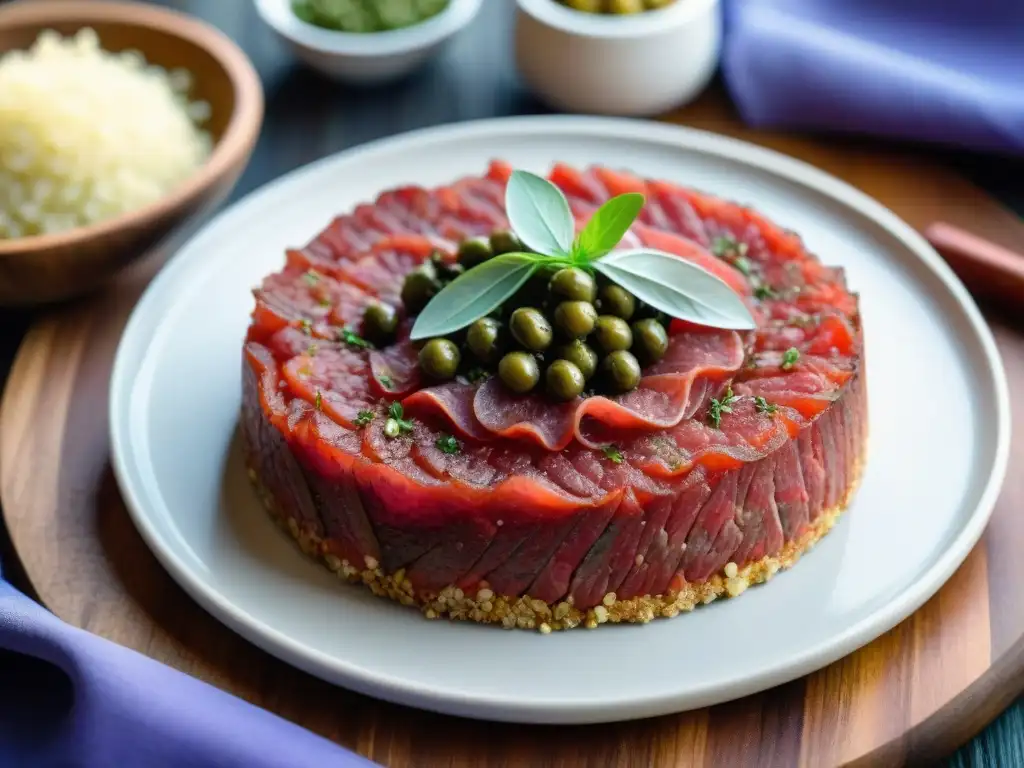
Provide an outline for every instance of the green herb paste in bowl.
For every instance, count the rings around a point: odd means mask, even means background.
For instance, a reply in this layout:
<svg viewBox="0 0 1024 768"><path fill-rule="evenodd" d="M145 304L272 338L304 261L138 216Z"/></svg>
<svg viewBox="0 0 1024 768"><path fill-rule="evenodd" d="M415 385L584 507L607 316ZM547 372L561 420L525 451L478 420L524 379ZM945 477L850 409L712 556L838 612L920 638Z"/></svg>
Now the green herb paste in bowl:
<svg viewBox="0 0 1024 768"><path fill-rule="evenodd" d="M351 33L366 33L383 32L408 27L430 19L445 10L450 0L292 0L292 10L299 19L313 25L330 30Z"/></svg>

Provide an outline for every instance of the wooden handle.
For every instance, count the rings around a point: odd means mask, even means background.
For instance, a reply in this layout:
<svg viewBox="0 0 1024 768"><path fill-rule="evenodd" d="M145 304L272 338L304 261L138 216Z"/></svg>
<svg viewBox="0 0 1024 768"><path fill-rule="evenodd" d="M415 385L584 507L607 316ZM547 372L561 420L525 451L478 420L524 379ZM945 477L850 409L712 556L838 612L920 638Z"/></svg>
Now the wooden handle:
<svg viewBox="0 0 1024 768"><path fill-rule="evenodd" d="M928 240L945 259L972 293L1019 306L1024 302L1024 256L947 223L937 222L928 226L924 234Z"/></svg>

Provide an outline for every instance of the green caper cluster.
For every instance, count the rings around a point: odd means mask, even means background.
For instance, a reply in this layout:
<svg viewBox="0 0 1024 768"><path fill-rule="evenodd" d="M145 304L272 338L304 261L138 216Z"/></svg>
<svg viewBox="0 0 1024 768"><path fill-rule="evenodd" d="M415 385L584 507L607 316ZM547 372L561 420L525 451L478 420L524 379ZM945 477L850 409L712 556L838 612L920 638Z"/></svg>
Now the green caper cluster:
<svg viewBox="0 0 1024 768"><path fill-rule="evenodd" d="M641 366L653 364L663 357L669 344L664 318L646 307L620 286L610 283L599 286L592 275L579 268L569 267L531 279L506 303L489 315L472 323L463 334L426 341L419 353L420 368L432 379L445 380L455 377L464 364L495 371L506 388L523 395L542 385L552 400L568 401L588 391L627 392L637 387L641 377ZM458 263L468 270L497 254L524 249L512 234L502 232L485 239L466 240L460 245Z"/></svg>
<svg viewBox="0 0 1024 768"><path fill-rule="evenodd" d="M559 0L565 5L578 11L590 13L631 14L662 8L672 4L676 0Z"/></svg>

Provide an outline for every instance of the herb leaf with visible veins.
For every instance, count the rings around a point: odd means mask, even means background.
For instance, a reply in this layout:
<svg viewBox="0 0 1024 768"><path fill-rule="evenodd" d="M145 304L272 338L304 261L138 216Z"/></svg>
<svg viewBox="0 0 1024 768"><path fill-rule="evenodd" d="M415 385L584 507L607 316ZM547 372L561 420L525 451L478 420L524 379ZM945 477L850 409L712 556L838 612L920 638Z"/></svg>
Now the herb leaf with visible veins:
<svg viewBox="0 0 1024 768"><path fill-rule="evenodd" d="M623 460L623 455L617 446L613 444L609 444L601 447L606 458L616 464L621 464Z"/></svg>
<svg viewBox="0 0 1024 768"><path fill-rule="evenodd" d="M655 309L676 318L718 328L746 330L755 328L755 322L744 302L721 277L700 266L661 251L644 249L621 250L617 247L641 211L646 198L640 193L624 193L607 200L590 218L575 238L576 222L564 193L552 182L535 174L515 169L505 188L505 209L512 231L526 247L523 252L504 253L466 270L433 296L416 318L410 336L412 342L450 334L495 311L535 276L569 267L600 273ZM718 250L727 249L734 267L745 274L754 266L745 258L747 245L728 238L717 244Z"/></svg>
<svg viewBox="0 0 1024 768"><path fill-rule="evenodd" d="M390 406L388 412L389 416L397 422L400 433L412 432L414 426L412 421L404 419L404 409L400 402L395 401Z"/></svg>
<svg viewBox="0 0 1024 768"><path fill-rule="evenodd" d="M734 395L730 384L726 390L721 399L712 398L710 402L708 417L709 423L716 428L720 428L721 422L722 414L732 412L731 405L739 398Z"/></svg>

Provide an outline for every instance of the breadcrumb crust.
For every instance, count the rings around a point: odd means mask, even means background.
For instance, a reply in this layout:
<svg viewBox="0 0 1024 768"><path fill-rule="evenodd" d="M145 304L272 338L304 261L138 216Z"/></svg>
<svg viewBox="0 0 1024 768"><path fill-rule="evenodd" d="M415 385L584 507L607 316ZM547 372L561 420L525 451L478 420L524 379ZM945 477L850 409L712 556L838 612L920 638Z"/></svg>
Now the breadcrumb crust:
<svg viewBox="0 0 1024 768"><path fill-rule="evenodd" d="M741 567L731 562L703 582L685 584L679 592L662 595L647 595L619 600L614 592L605 595L601 604L585 610L577 609L570 600L550 604L526 595L520 597L495 595L486 582L472 595L455 586L447 586L434 596L417 595L403 568L391 574L384 573L377 561L368 556L365 563L353 564L324 551L323 541L315 534L302 528L295 519L284 517L252 467L247 474L274 521L296 541L304 553L320 561L340 578L354 584L366 585L375 595L389 598L407 606L418 606L427 619L447 618L499 625L507 629L535 629L543 634L580 627L591 629L603 624L646 623L656 618L671 618L722 597L736 598L748 588L768 581L781 570L790 568L825 535L831 530L848 506L858 486L864 459L855 466L842 501L819 515L799 538L786 543L779 553L765 557Z"/></svg>

